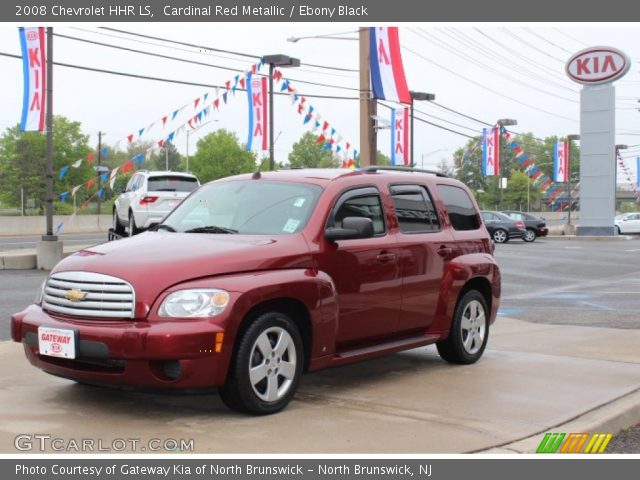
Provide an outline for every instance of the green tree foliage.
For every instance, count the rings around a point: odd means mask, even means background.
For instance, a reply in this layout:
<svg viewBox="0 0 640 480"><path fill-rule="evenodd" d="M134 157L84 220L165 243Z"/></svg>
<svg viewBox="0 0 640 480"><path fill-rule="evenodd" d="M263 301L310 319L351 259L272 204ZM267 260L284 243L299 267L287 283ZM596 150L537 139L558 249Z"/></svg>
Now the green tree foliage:
<svg viewBox="0 0 640 480"><path fill-rule="evenodd" d="M168 171L179 171L183 169L183 158L178 151L174 144L170 142L165 142L163 148L154 152L148 162L145 162L144 168L151 170L160 170L162 171L167 170L167 160L168 162Z"/></svg>
<svg viewBox="0 0 640 480"><path fill-rule="evenodd" d="M288 156L289 166L295 168L330 168L339 166L340 162L334 158L331 151L322 149L322 144L317 143L317 136L311 132L306 132L297 142L293 144L292 149Z"/></svg>
<svg viewBox="0 0 640 480"><path fill-rule="evenodd" d="M0 137L0 199L9 206L18 207L21 201L21 189L24 189L24 199L34 199L37 208L42 212L44 208L46 193L45 175L46 169L46 135L36 132L20 132L18 125L7 129ZM93 167L84 160L79 168L70 168L63 179L59 178L60 169L80 159L85 159L91 150L88 144L88 136L82 133L79 122L74 122L62 116L57 116L53 118L54 170L54 196L69 190L74 186L85 182L95 174ZM80 201L85 197L87 191L80 189L77 194Z"/></svg>
<svg viewBox="0 0 640 480"><path fill-rule="evenodd" d="M379 150L377 150L376 155L376 164L379 165L383 165L388 166L386 165L391 165L391 161L390 157L386 155Z"/></svg>
<svg viewBox="0 0 640 480"><path fill-rule="evenodd" d="M190 169L199 179L203 183L227 176L255 171L257 167L255 152L247 151L235 134L224 129L220 129L198 140L196 153L190 160Z"/></svg>

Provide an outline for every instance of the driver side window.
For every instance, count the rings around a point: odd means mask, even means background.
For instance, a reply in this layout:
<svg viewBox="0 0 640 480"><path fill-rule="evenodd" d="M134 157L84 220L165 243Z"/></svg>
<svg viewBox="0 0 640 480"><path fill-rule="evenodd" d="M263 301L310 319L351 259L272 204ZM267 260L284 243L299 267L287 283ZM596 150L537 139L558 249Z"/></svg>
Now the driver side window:
<svg viewBox="0 0 640 480"><path fill-rule="evenodd" d="M347 192L338 200L333 217L333 227L342 227L342 220L347 217L364 217L372 220L374 228L374 235L380 235L386 233L386 227L384 217L384 212L379 194L373 187L360 190L355 190Z"/></svg>

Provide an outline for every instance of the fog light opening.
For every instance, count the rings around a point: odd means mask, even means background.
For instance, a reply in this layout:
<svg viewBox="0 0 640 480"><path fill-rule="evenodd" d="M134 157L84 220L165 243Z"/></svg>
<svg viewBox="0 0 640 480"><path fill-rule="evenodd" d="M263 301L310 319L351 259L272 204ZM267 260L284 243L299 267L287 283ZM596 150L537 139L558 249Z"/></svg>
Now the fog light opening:
<svg viewBox="0 0 640 480"><path fill-rule="evenodd" d="M165 377L170 380L177 380L182 374L182 369L179 360L170 360L168 361L164 361L162 365L162 369Z"/></svg>

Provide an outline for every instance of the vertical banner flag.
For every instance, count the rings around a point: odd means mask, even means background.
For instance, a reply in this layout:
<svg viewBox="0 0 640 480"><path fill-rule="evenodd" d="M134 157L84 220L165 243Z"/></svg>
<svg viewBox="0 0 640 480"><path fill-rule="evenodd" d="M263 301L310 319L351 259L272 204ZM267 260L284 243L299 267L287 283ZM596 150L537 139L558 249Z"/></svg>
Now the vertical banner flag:
<svg viewBox="0 0 640 480"><path fill-rule="evenodd" d="M398 27L370 27L370 62L372 89L375 98L384 99L400 103L411 104L411 97L406 80L402 61L398 31Z"/></svg>
<svg viewBox="0 0 640 480"><path fill-rule="evenodd" d="M482 154L483 154L482 168L484 176L500 176L499 155L499 128L493 128L489 131L485 128L483 131Z"/></svg>
<svg viewBox="0 0 640 480"><path fill-rule="evenodd" d="M267 86L267 77L253 77L249 72L247 75L247 91L249 111L249 121L248 138L246 146L246 150L251 150L255 139L260 150L268 150L267 141L267 111L268 107Z"/></svg>
<svg viewBox="0 0 640 480"><path fill-rule="evenodd" d="M409 108L391 109L391 150L391 165L410 165L409 152Z"/></svg>
<svg viewBox="0 0 640 480"><path fill-rule="evenodd" d="M46 88L45 31L44 27L19 27L19 33L22 53L24 86L22 115L21 120L21 131L45 131L45 96Z"/></svg>
<svg viewBox="0 0 640 480"><path fill-rule="evenodd" d="M568 142L557 142L554 146L554 155L553 159L554 163L553 180L554 182L563 183L568 182L569 175L568 168Z"/></svg>

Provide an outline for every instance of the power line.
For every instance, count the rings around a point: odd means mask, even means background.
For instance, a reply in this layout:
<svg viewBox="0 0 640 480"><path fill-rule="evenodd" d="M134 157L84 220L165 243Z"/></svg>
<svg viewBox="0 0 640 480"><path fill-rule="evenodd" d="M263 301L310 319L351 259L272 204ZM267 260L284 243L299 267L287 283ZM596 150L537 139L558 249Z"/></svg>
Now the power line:
<svg viewBox="0 0 640 480"><path fill-rule="evenodd" d="M501 93L482 84L466 77L453 70L443 66L436 62L409 48L410 47L403 46L402 48L407 51L432 64L468 82L497 95L532 109L551 115L556 118L562 118L576 123L575 119L561 115L557 113L548 111L522 101Z"/></svg>
<svg viewBox="0 0 640 480"><path fill-rule="evenodd" d="M456 114L463 117L479 123L484 125L491 126L495 124L492 124L492 123L477 119L477 118L470 116L443 105L434 101L431 101L430 104L432 104L440 108Z"/></svg>
<svg viewBox="0 0 640 480"><path fill-rule="evenodd" d="M54 33L54 35L58 37L81 42L124 51L160 58L191 64L224 70L228 71L237 72L238 70L234 68L203 62L181 58L147 51L120 46L72 36ZM359 92L359 89L345 86L322 83L290 78L290 80L301 83L318 86L354 91Z"/></svg>
<svg viewBox="0 0 640 480"><path fill-rule="evenodd" d="M523 29L532 35L553 46L561 50L566 53L570 54L574 53L565 48L553 42L529 28L527 27L523 27Z"/></svg>
<svg viewBox="0 0 640 480"><path fill-rule="evenodd" d="M474 137L466 134L434 123L414 115L414 120L417 120L426 124L428 124L440 129L448 131L452 133L472 139L476 137ZM388 109L392 109L395 107L388 105L383 102L377 102L382 106Z"/></svg>
<svg viewBox="0 0 640 480"><path fill-rule="evenodd" d="M175 84L194 86L209 88L219 88L226 89L226 86L221 85L201 83L167 78L144 75L98 68L60 62L54 60L53 64L58 66L94 72L139 79L156 81ZM310 94L302 93L298 92L298 94L309 98L317 98L341 100L361 100L356 96L351 97L345 96ZM4 52L0 52L0 56L18 59L22 60L22 56ZM275 95L290 95L285 92L274 92ZM247 91L241 88L235 89L241 91Z"/></svg>
<svg viewBox="0 0 640 480"><path fill-rule="evenodd" d="M409 27L409 31L422 38L432 43L477 66L496 75L501 78L509 80L519 85L559 99L573 103L578 103L578 101L544 90L534 85L527 83L487 65L481 62L475 58L443 42L437 38L423 30L422 33L417 32Z"/></svg>
<svg viewBox="0 0 640 480"><path fill-rule="evenodd" d="M107 27L98 27L102 29L139 37L171 43L189 47L231 54L251 58L261 58L261 55L257 55L227 50L201 45L194 44L148 35ZM350 72L359 72L359 70L313 64L305 63L305 65L318 68Z"/></svg>
<svg viewBox="0 0 640 480"><path fill-rule="evenodd" d="M556 27L552 27L555 31L579 44L583 47L589 46L587 44L570 35L564 31Z"/></svg>
<svg viewBox="0 0 640 480"><path fill-rule="evenodd" d="M506 27L499 28L513 38L535 50L548 57L560 63L565 64L565 60L563 60L539 48L533 44L526 40L522 38L518 35L512 32Z"/></svg>
<svg viewBox="0 0 640 480"><path fill-rule="evenodd" d="M225 59L235 62L244 63L245 59L239 59L229 55L211 54L200 51L195 51L192 49L182 48L175 45L169 45L161 43L157 43L115 34L97 31L76 27L70 27L70 29L91 34L122 40L129 42L157 47L164 49L179 51L188 53L194 55L203 55L210 57ZM311 70L304 68L298 68L298 71L312 73L316 75L332 76L336 77L353 79L357 76L350 74L344 74L332 72L327 72L315 70Z"/></svg>

